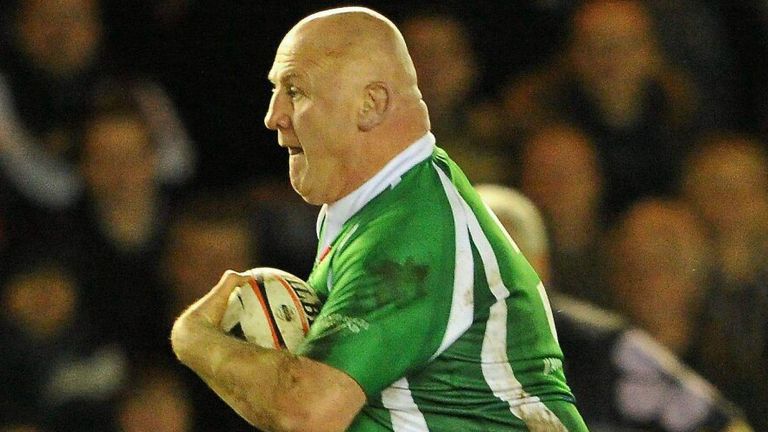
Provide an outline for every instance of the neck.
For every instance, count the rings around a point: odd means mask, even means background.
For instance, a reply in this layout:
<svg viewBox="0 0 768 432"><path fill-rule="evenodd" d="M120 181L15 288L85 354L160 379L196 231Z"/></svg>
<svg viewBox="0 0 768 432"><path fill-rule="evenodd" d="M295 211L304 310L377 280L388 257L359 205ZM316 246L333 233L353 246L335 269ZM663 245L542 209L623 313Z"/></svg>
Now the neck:
<svg viewBox="0 0 768 432"><path fill-rule="evenodd" d="M378 127L364 133L363 138L364 144L357 147L361 153L357 155L357 160L366 164L364 171L365 175L359 177L357 186L353 190L375 175L391 160L431 130L426 107L423 101L418 100L418 102L404 103L398 108L394 108L389 120Z"/></svg>

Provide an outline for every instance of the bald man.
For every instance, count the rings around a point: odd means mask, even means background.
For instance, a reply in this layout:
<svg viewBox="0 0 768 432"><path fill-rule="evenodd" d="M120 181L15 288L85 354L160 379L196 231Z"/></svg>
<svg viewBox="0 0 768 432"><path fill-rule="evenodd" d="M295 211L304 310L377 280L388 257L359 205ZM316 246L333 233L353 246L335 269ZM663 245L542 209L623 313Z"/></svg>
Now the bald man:
<svg viewBox="0 0 768 432"><path fill-rule="evenodd" d="M318 221L318 253L309 281L325 304L303 343L295 353L262 348L225 336L218 327L231 289L248 279L243 273L227 272L216 287L178 318L171 336L177 357L200 375L233 408L256 427L272 431L586 431L562 372L562 359L548 303L541 282L458 168L435 143L413 66L401 34L387 18L365 8L341 8L314 14L299 22L283 39L268 77L275 87L265 122L289 154L290 179L295 190L309 203L322 205Z"/></svg>

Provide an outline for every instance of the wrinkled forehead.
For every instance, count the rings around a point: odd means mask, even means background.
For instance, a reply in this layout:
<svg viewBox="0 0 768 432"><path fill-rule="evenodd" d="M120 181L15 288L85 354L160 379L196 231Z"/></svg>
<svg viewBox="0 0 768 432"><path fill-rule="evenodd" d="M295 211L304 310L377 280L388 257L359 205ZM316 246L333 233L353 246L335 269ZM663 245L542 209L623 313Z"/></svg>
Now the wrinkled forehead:
<svg viewBox="0 0 768 432"><path fill-rule="evenodd" d="M371 79L396 81L397 85L415 85L415 71L402 36L393 24L384 18L368 13L351 12L326 15L311 16L300 22L288 32L279 46L269 78L274 82L284 82L283 75L306 73L325 76L329 74L351 80L362 80Z"/></svg>
<svg viewBox="0 0 768 432"><path fill-rule="evenodd" d="M322 35L315 32L309 31L302 27L298 27L291 30L282 40L276 52L273 64L269 74L269 79L274 82L280 81L286 75L294 76L317 72L319 70L330 67L332 63L342 57L342 50L330 42L328 34Z"/></svg>

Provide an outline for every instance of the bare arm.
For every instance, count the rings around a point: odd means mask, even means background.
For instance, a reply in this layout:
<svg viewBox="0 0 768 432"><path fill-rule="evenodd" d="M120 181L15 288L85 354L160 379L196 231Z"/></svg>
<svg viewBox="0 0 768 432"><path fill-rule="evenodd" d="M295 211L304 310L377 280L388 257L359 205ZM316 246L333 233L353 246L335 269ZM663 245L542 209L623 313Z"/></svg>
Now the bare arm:
<svg viewBox="0 0 768 432"><path fill-rule="evenodd" d="M190 179L194 174L197 155L188 133L171 99L162 87L156 83L149 81L141 81L136 84L133 90L146 117L158 145L157 148L159 160L156 170L156 175L161 182L168 185L179 185Z"/></svg>
<svg viewBox="0 0 768 432"><path fill-rule="evenodd" d="M171 338L174 351L180 360L198 374L226 403L251 424L267 431L344 431L365 403L365 395L357 383L343 372L318 362L283 351L263 348L228 336L221 331L219 324L232 289L248 280L248 276L228 271L213 289L180 316L173 327Z"/></svg>
<svg viewBox="0 0 768 432"><path fill-rule="evenodd" d="M60 209L72 206L82 194L83 183L74 166L67 161L46 154L42 149L42 145L27 131L18 117L9 86L3 76L0 74L0 169L20 193L37 204L55 209Z"/></svg>

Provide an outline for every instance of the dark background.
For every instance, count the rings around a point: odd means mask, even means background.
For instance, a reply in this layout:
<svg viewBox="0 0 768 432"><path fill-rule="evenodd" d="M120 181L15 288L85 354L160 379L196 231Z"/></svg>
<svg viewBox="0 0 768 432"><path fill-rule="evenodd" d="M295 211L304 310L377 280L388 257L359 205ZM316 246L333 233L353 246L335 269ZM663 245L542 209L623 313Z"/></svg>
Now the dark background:
<svg viewBox="0 0 768 432"><path fill-rule="evenodd" d="M119 53L126 68L157 75L173 95L199 147L201 154L199 181L208 185L228 182L223 172L233 173L231 178L285 177L287 160L275 143L274 134L264 128L262 119L267 107L271 88L266 78L276 49L282 37L298 20L312 12L351 3L327 1L306 2L292 1L222 1L176 2L179 9L162 15L162 5L175 2L113 1L106 4L108 38L113 52ZM474 2L452 1L430 3L398 0L357 2L380 11L395 21L409 14L423 10L447 11L463 17L473 33L484 71L483 90L490 92L511 73L525 69L546 57L558 43L562 32L562 7L548 8L535 7L526 1L486 1Z"/></svg>
<svg viewBox="0 0 768 432"><path fill-rule="evenodd" d="M266 77L275 51L283 35L300 19L310 13L327 8L354 4L372 7L396 21L416 12L434 10L454 14L462 19L471 31L482 67L480 92L490 98L511 77L527 71L540 64L559 48L565 36L564 19L577 0L441 1L418 2L405 0L356 2L276 0L247 1L177 0L112 0L105 3L109 45L127 69L154 74L165 84L175 99L198 145L202 163L199 167L198 182L211 186L226 186L237 179L285 178L286 159L274 142L274 135L265 129L262 121L269 99L270 87ZM737 86L740 127L755 132L761 128L758 112L763 94L755 95L755 86L767 80L768 24L758 0L729 1L719 0L698 0L722 21L737 73Z"/></svg>

